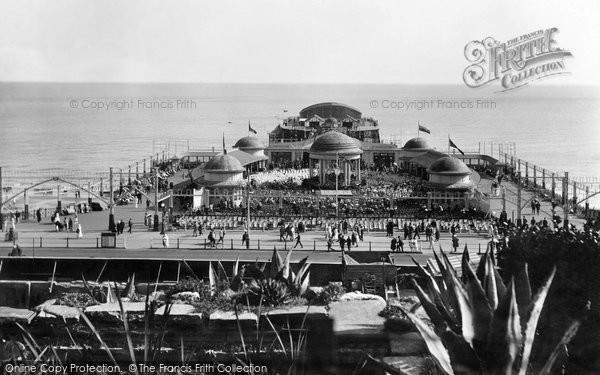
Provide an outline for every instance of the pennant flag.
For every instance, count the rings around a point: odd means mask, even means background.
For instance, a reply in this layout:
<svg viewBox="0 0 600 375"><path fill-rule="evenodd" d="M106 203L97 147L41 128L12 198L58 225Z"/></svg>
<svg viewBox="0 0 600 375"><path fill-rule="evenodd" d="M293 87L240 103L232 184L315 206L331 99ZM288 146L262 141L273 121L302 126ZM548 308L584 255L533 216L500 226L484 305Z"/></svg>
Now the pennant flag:
<svg viewBox="0 0 600 375"><path fill-rule="evenodd" d="M257 134L257 131L251 127L250 122L249 120L248 127L248 131L253 133L256 134Z"/></svg>
<svg viewBox="0 0 600 375"><path fill-rule="evenodd" d="M457 150L463 155L464 155L464 152L454 144L454 143L449 137L449 147L455 148Z"/></svg>
<svg viewBox="0 0 600 375"><path fill-rule="evenodd" d="M418 126L418 130L422 132L424 132L430 134L431 134L430 129L426 127L419 124Z"/></svg>

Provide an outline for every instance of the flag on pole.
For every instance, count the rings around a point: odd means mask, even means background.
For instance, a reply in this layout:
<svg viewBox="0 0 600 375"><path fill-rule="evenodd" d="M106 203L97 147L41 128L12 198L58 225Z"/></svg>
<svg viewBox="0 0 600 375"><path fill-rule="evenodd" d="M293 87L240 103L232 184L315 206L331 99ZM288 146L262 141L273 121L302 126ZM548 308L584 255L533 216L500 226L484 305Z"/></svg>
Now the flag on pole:
<svg viewBox="0 0 600 375"><path fill-rule="evenodd" d="M256 134L257 134L257 131L251 127L250 121L249 120L248 127L248 131L253 133Z"/></svg>
<svg viewBox="0 0 600 375"><path fill-rule="evenodd" d="M449 147L455 148L457 150L463 155L464 155L464 153L461 149L457 147L453 141L449 138Z"/></svg>
<svg viewBox="0 0 600 375"><path fill-rule="evenodd" d="M430 129L426 127L419 124L418 126L418 130L426 133L431 134Z"/></svg>

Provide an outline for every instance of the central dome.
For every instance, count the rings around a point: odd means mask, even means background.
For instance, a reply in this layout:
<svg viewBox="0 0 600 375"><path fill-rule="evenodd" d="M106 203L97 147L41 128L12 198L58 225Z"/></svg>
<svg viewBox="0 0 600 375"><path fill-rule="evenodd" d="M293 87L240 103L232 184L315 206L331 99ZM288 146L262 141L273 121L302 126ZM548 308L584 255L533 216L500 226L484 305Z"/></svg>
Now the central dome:
<svg viewBox="0 0 600 375"><path fill-rule="evenodd" d="M413 138L408 141L404 145L403 149L408 150L416 150L427 149L431 149L431 147L427 141L423 138Z"/></svg>
<svg viewBox="0 0 600 375"><path fill-rule="evenodd" d="M330 131L316 138L310 149L310 153L325 153L332 154L330 153L349 154L363 154L359 141L345 134L335 131Z"/></svg>
<svg viewBox="0 0 600 375"><path fill-rule="evenodd" d="M431 164L428 170L429 173L437 174L458 175L463 175L470 174L471 170L467 166L467 165L460 160L456 158L449 156L445 156L439 159L438 159Z"/></svg>
<svg viewBox="0 0 600 375"><path fill-rule="evenodd" d="M263 149L265 148L261 141L256 137L247 136L240 139L239 139L233 147L235 148L244 149Z"/></svg>
<svg viewBox="0 0 600 375"><path fill-rule="evenodd" d="M204 167L204 170L207 171L219 173L225 173L242 172L245 170L238 159L230 155L226 154L216 156L208 161Z"/></svg>

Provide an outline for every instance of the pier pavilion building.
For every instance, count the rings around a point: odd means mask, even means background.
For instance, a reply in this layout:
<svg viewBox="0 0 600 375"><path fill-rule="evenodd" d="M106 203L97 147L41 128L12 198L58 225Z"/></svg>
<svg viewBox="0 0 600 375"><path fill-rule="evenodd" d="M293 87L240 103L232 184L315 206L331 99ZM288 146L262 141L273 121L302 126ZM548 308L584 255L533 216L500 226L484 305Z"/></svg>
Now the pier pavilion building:
<svg viewBox="0 0 600 375"><path fill-rule="evenodd" d="M343 175L344 179L343 185L347 186L351 184L352 177L359 182L361 178L361 155L363 152L357 140L345 134L331 130L326 133L316 137L309 150L309 177L312 177L313 171L316 166L318 179L321 186L326 183L328 174L337 173Z"/></svg>

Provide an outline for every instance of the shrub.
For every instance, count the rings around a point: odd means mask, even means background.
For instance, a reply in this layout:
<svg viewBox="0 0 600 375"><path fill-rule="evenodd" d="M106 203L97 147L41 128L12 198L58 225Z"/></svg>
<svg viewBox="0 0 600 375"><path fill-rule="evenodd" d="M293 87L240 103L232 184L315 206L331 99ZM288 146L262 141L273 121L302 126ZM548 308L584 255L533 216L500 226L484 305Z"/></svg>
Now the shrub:
<svg viewBox="0 0 600 375"><path fill-rule="evenodd" d="M323 288L323 292L321 294L321 298L324 303L328 304L331 302L339 301L341 296L346 293L346 289L342 284L342 282L329 282L328 285Z"/></svg>
<svg viewBox="0 0 600 375"><path fill-rule="evenodd" d="M522 231L511 234L508 245L498 250L498 263L504 275L511 275L525 263L529 264L529 274L534 288L540 285L545 277L555 265L557 269L555 280L549 293L548 304L540 319L539 342L535 355L542 356L552 350L551 343L555 342L570 322L575 319L582 320L582 326L569 346L569 354L566 366L567 373L600 373L600 358L597 354L600 350L600 292L600 247L598 243L598 232L590 231L586 232L558 230L558 232L542 231ZM591 310L587 313L587 304L591 305Z"/></svg>
<svg viewBox="0 0 600 375"><path fill-rule="evenodd" d="M407 315L402 307L393 305L387 305L378 315L387 319L384 324L385 329L390 331L397 332L407 332L415 330L415 326Z"/></svg>
<svg viewBox="0 0 600 375"><path fill-rule="evenodd" d="M98 304L92 296L87 293L62 293L56 301L54 305L61 305L65 306L76 307L80 309L83 309L89 306L97 305Z"/></svg>

